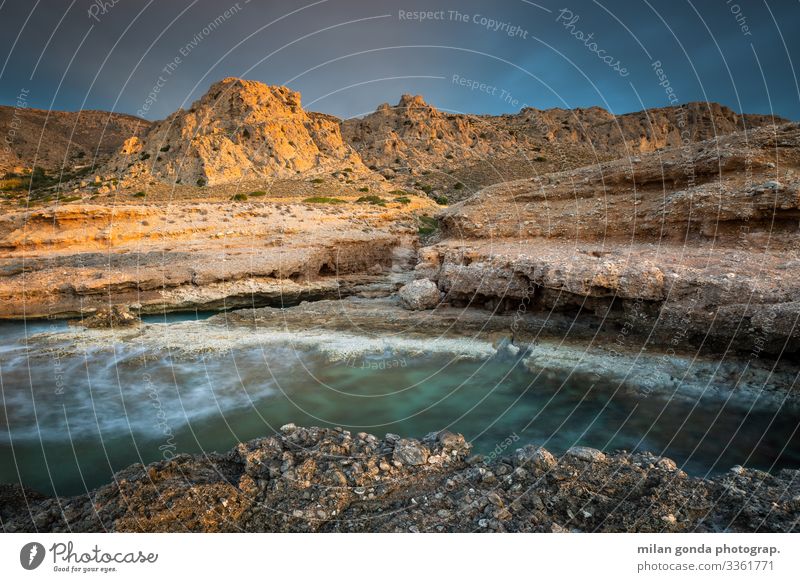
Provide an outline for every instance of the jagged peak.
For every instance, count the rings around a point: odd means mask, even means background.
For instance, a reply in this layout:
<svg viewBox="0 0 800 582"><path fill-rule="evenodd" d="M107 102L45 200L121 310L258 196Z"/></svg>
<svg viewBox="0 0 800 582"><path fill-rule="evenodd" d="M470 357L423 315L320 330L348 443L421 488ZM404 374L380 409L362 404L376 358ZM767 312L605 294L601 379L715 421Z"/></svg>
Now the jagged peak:
<svg viewBox="0 0 800 582"><path fill-rule="evenodd" d="M259 81L242 79L237 77L227 77L212 84L203 96L194 104L193 108L203 105L212 106L222 99L229 101L233 99L240 100L253 105L262 105L277 100L288 106L301 107L301 94L285 86L279 85L270 85Z"/></svg>
<svg viewBox="0 0 800 582"><path fill-rule="evenodd" d="M425 102L424 98L420 95L403 94L397 106L399 108L409 108L413 107L416 108L433 108Z"/></svg>

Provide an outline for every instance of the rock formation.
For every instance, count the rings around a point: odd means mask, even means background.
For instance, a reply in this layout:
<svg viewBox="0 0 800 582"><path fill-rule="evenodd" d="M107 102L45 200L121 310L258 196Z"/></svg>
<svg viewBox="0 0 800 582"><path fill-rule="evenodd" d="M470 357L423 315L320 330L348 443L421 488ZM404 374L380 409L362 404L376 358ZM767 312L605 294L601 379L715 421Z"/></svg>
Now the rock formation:
<svg viewBox="0 0 800 582"><path fill-rule="evenodd" d="M152 178L173 183L193 185L216 185L243 179L264 178L274 179L294 178L307 173L320 174L348 168L350 172L366 172L358 154L342 141L338 120L330 116L306 112L302 109L300 94L287 88L233 78L227 78L211 86L206 94L187 111L179 110L164 120L153 125L145 135L127 140L106 168L126 181Z"/></svg>
<svg viewBox="0 0 800 582"><path fill-rule="evenodd" d="M674 339L680 347L700 346L721 348L732 341L736 349L792 353L800 349L800 333L795 323L800 315L800 279L796 278L798 220L800 216L800 155L800 127L793 123L640 155L632 160L620 160L538 178L492 186L440 213L444 241L422 252L418 275L435 279L451 301L498 307L514 309L523 301L529 309L573 313L621 324L634 308L646 316L635 330L669 344Z"/></svg>

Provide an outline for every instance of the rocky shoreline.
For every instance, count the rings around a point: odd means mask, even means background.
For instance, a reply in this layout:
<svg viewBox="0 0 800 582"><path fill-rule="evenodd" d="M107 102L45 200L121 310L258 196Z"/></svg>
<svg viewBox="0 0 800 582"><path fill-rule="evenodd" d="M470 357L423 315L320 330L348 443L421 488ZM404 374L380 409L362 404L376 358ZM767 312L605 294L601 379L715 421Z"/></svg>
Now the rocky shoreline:
<svg viewBox="0 0 800 582"><path fill-rule="evenodd" d="M470 456L470 444L460 435L447 432L432 433L419 440L388 434L383 438L336 428L301 428L288 423L272 436L243 443L225 454L181 455L145 466L136 464L116 474L112 483L85 495L69 498L47 498L17 485L0 486L0 518L4 532L424 532L795 532L800 518L800 470L783 470L776 474L736 466L725 474L704 478L687 476L672 460L647 453L603 452L586 447L574 447L558 458L542 448L517 442L513 435L498 444L488 456Z"/></svg>

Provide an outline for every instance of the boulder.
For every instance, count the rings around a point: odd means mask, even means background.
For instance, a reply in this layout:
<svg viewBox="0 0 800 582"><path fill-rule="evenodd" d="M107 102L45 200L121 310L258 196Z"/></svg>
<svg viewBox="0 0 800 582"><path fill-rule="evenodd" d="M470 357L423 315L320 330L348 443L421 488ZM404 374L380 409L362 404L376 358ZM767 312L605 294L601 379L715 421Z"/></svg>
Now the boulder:
<svg viewBox="0 0 800 582"><path fill-rule="evenodd" d="M404 308L411 310L423 310L436 308L440 301L440 293L436 284L428 279L419 279L411 282L401 288L399 292L401 303Z"/></svg>

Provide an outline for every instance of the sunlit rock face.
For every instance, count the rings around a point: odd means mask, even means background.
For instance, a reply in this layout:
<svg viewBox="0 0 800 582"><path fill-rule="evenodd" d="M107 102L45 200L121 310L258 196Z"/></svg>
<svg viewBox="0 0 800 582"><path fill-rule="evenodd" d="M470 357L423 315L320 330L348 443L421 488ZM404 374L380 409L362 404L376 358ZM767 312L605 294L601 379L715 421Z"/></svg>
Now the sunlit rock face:
<svg viewBox="0 0 800 582"><path fill-rule="evenodd" d="M110 171L129 179L147 177L189 185L215 185L245 178L293 178L308 172L319 173L348 167L357 173L366 171L358 155L342 140L337 119L328 115L304 112L300 94L287 88L234 78L227 78L210 86L209 91L188 110L179 110L163 121L155 124L139 141L126 142L109 165Z"/></svg>

